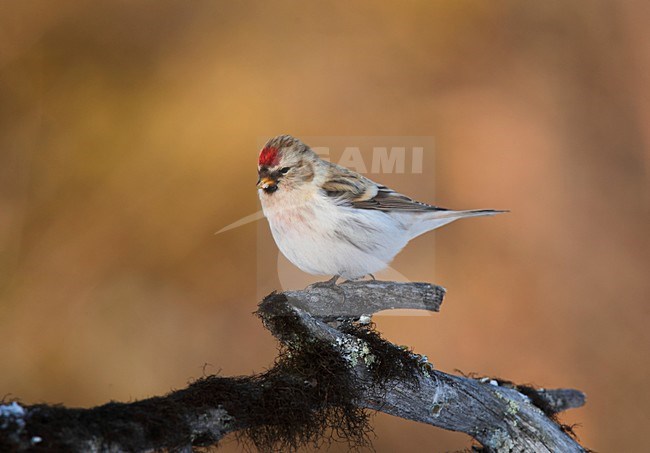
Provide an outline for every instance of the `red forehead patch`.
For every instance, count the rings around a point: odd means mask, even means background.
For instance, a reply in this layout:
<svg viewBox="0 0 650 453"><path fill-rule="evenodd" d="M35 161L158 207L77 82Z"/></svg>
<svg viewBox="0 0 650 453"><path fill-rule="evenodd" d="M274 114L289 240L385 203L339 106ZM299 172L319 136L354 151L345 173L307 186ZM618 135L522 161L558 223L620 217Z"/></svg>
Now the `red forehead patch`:
<svg viewBox="0 0 650 453"><path fill-rule="evenodd" d="M278 164L279 158L278 148L270 146L262 149L260 153L259 160L259 166L274 166Z"/></svg>

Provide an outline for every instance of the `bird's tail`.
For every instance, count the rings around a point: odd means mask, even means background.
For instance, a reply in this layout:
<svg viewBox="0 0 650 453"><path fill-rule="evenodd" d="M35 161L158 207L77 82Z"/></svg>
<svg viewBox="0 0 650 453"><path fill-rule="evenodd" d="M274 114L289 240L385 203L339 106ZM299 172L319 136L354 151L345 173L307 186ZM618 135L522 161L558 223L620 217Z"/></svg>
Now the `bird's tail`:
<svg viewBox="0 0 650 453"><path fill-rule="evenodd" d="M416 237L428 231L435 229L459 219L463 218L485 216L490 216L510 212L506 210L477 209L475 210L463 210L461 211L445 210L434 211L423 216L422 220L413 225L411 229L412 238Z"/></svg>
<svg viewBox="0 0 650 453"><path fill-rule="evenodd" d="M510 211L504 210L480 209L474 210L463 210L461 211L445 210L436 211L428 218L433 219L448 219L450 218L454 220L467 217L487 216L491 216L496 215L502 213L506 213Z"/></svg>

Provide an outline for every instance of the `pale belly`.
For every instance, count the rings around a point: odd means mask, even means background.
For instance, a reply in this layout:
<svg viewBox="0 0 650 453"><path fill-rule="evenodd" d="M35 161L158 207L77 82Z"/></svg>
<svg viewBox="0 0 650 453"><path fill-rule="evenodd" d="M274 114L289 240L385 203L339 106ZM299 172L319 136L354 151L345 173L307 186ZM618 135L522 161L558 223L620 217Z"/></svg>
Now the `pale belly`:
<svg viewBox="0 0 650 453"><path fill-rule="evenodd" d="M270 197L261 195L263 209L269 223L273 237L280 250L288 260L305 272L316 275L340 275L345 278L357 278L384 269L408 241L407 233L399 223L382 212L376 211L337 207L331 201L323 199L317 194L299 199L287 196L269 199L280 194L274 194Z"/></svg>

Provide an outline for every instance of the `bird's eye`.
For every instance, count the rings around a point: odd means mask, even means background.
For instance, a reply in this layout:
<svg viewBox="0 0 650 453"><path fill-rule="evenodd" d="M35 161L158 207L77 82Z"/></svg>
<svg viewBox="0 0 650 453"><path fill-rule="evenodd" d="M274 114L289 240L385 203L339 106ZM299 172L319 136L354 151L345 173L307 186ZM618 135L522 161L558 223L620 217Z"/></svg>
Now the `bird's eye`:
<svg viewBox="0 0 650 453"><path fill-rule="evenodd" d="M288 171L292 168L288 167L284 167L279 170L279 173L284 175L284 174L288 173Z"/></svg>

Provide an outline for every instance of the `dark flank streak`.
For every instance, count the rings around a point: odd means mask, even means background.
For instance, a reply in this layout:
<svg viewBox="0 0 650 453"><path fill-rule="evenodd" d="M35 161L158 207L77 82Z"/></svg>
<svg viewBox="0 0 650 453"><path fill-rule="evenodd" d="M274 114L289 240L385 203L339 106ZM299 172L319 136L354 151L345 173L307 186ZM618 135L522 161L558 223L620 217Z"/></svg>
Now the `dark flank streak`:
<svg viewBox="0 0 650 453"><path fill-rule="evenodd" d="M343 233L339 230L335 230L333 234L337 239L347 243L360 250L364 252L368 252L369 250L363 247L359 244L351 240L350 237Z"/></svg>
<svg viewBox="0 0 650 453"><path fill-rule="evenodd" d="M344 242L346 242L358 250L360 250L365 253L369 253L377 248L377 244L366 241L368 240L355 241L341 230L339 229L334 230L334 237ZM366 233L377 231L375 228L367 224L356 219L351 219L347 225L349 228ZM363 239L367 239L369 237L364 234L359 234L358 236Z"/></svg>
<svg viewBox="0 0 650 453"><path fill-rule="evenodd" d="M364 231L375 233L379 231L376 227L373 226L368 223L356 218L351 218L348 222L352 226L357 229L366 230Z"/></svg>

